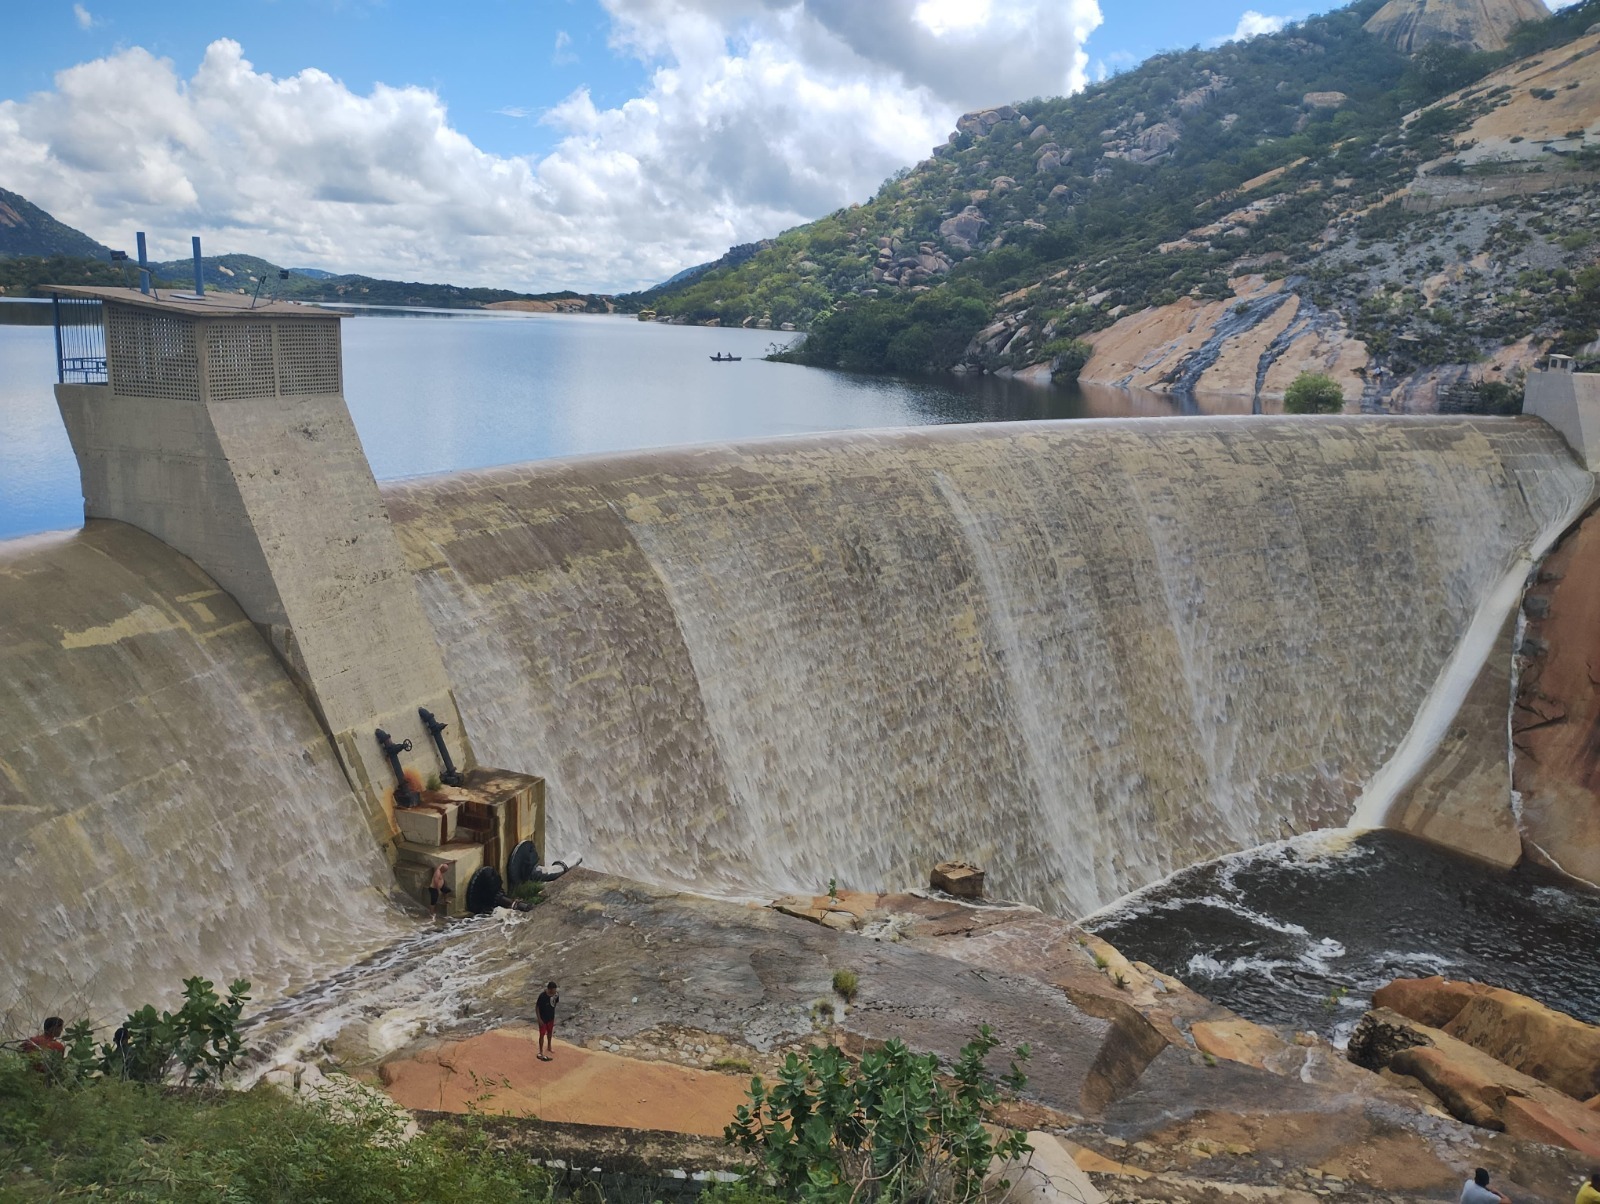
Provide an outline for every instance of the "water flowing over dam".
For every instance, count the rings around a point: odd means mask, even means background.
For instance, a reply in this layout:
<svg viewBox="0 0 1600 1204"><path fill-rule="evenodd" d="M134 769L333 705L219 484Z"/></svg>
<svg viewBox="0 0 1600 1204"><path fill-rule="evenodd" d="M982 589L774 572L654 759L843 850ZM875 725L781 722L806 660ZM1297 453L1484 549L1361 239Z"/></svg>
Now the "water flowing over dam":
<svg viewBox="0 0 1600 1204"><path fill-rule="evenodd" d="M1199 860L1346 820L1367 783L1401 744L1483 606L1588 500L1593 484L1552 429L1532 419L1191 419L959 427L822 436L552 462L388 484L383 497L439 644L476 762L545 776L549 790L549 856L584 852L590 865L658 883L733 894L917 884L932 861L954 855L983 863L995 894L1080 913ZM0 542L0 812L7 820L8 923L0 937L0 1010L18 1030L49 1010L114 1022L123 1006L167 1002L185 974L252 978L258 1000L283 996L415 931L417 919L392 905L394 882L369 805L358 800L317 714L256 624L194 563L130 525L94 520L81 532Z"/></svg>
<svg viewBox="0 0 1600 1204"><path fill-rule="evenodd" d="M144 1001L170 1004L182 977L251 978L258 1000L304 984L413 928L387 901L393 876L314 716L265 642L233 601L192 563L144 532L117 522L91 522L82 532L0 542L0 814L5 817L6 922L0 933L0 1013L11 1032L32 1028L50 1011L111 1023Z"/></svg>
<svg viewBox="0 0 1600 1204"><path fill-rule="evenodd" d="M643 879L724 893L914 885L932 861L954 855L983 863L998 894L1081 913L1193 862L1348 819L1364 786L1398 749L1456 650L1490 598L1509 607L1504 582L1583 508L1594 485L1553 431L1535 420L1254 418L960 427L796 439L557 462L394 483L384 493L480 758L548 778L552 853L581 849L599 867Z"/></svg>

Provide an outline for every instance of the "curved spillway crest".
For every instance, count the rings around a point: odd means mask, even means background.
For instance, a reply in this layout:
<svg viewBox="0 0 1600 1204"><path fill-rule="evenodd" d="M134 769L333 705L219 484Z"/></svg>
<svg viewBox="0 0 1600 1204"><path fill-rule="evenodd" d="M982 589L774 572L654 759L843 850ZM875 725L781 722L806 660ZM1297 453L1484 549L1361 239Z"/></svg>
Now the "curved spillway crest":
<svg viewBox="0 0 1600 1204"><path fill-rule="evenodd" d="M6 923L0 926L0 1023L8 1033L30 1030L49 1012L110 1024L144 1001L172 1007L184 977L251 978L256 998L270 998L348 963L410 928L385 901L393 878L316 720L267 644L236 604L191 562L132 526L94 520L81 532L0 543L0 814L5 820Z"/></svg>
<svg viewBox="0 0 1600 1204"><path fill-rule="evenodd" d="M1190 863L1345 819L1364 785L1395 751L1482 604L1521 556L1577 511L1593 486L1556 434L1536 420L1265 418L999 425L829 436L560 462L391 484L384 490L482 761L547 776L553 847L590 850L591 864L648 880L732 892L914 884L933 861L954 855L984 863L997 892L1066 912L1085 911Z"/></svg>

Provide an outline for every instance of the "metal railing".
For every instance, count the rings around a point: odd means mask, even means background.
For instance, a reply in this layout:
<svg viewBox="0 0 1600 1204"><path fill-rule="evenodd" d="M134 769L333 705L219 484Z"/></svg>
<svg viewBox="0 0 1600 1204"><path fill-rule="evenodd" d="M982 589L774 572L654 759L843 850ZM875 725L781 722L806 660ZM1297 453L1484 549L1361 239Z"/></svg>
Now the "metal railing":
<svg viewBox="0 0 1600 1204"><path fill-rule="evenodd" d="M103 304L95 299L53 296L52 300L59 383L108 384Z"/></svg>

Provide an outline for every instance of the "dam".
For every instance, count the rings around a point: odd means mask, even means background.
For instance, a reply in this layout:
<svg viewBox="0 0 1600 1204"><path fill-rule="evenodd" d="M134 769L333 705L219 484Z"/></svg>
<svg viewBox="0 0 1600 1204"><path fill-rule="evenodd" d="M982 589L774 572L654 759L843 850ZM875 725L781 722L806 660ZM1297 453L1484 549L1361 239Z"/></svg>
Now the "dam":
<svg viewBox="0 0 1600 1204"><path fill-rule="evenodd" d="M189 352L207 366L180 388L157 378L126 411L116 378L57 390L82 463L90 520L82 531L0 543L0 812L9 818L14 922L0 938L0 1012L79 1011L101 1018L167 991L182 974L252 978L262 998L285 996L406 936L419 915L395 881L395 800L370 731L379 722L426 749L417 702L448 718L456 759L545 779L549 847L642 882L724 895L909 887L946 856L983 862L995 893L1075 916L1202 860L1349 821L1387 767L1394 794L1427 762L1410 733L1447 729L1539 555L1590 505L1595 480L1556 430L1535 418L1199 418L974 426L806 437L568 460L375 485L342 409L336 363L311 385L277 333L237 333L306 314L228 315L199 310ZM189 508L163 507L162 490L182 487ZM151 444L157 421L186 451ZM259 370L267 384L212 387ZM1508 777L1499 807L1517 823Z"/></svg>

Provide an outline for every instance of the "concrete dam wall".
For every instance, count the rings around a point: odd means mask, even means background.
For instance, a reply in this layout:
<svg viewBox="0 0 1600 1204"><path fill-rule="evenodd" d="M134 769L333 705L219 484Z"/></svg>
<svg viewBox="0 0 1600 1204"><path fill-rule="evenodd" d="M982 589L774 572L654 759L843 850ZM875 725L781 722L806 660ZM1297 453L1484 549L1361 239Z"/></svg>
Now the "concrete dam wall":
<svg viewBox="0 0 1600 1204"><path fill-rule="evenodd" d="M1484 609L1588 500L1593 483L1549 426L1527 419L1236 419L965 426L815 437L548 463L389 484L383 496L443 657L476 761L547 778L551 856L583 852L592 865L656 882L734 894L916 884L933 860L956 855L984 863L996 893L1078 913L1197 860L1344 820L1426 706L1452 705L1441 683ZM328 732L260 628L194 563L133 526L96 519L81 532L0 543L0 810L8 921L0 933L0 1012L18 1032L49 1011L107 1021L146 999L170 1005L181 976L250 977L264 1000L342 969L417 926L388 901L394 878Z"/></svg>
<svg viewBox="0 0 1600 1204"><path fill-rule="evenodd" d="M112 1023L143 1001L172 1006L182 977L200 973L222 984L239 975L253 980L256 999L278 995L352 961L411 928L386 901L393 877L322 729L268 645L232 599L195 565L149 535L121 523L93 521L81 532L0 542L0 810L7 921L0 928L0 1015L10 1032L31 1031L48 1012Z"/></svg>
<svg viewBox="0 0 1600 1204"><path fill-rule="evenodd" d="M383 491L480 759L547 777L552 853L583 851L594 865L639 878L722 893L913 885L938 858L965 857L985 864L997 893L1082 913L1192 862L1349 819L1365 786L1401 747L1421 708L1449 715L1476 669L1457 654L1468 631L1499 631L1529 562L1587 503L1593 483L1552 429L1531 419L1235 419L950 427L817 437L547 463L388 484Z"/></svg>

